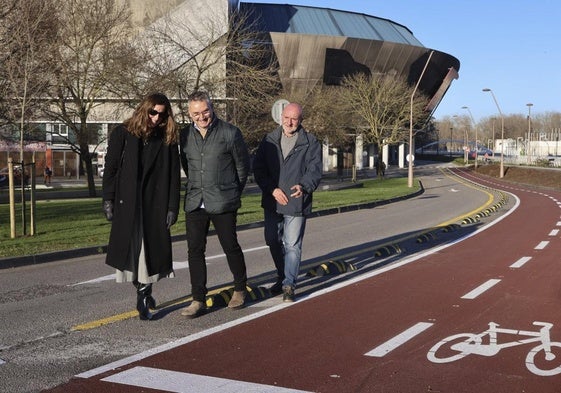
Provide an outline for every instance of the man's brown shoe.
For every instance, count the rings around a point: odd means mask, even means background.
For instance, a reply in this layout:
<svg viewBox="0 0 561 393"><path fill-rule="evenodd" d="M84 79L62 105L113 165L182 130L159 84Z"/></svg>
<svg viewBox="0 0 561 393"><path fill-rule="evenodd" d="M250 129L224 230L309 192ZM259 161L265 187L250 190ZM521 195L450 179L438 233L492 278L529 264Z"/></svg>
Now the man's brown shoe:
<svg viewBox="0 0 561 393"><path fill-rule="evenodd" d="M206 304L203 302L193 300L189 306L182 311L181 315L185 316L190 319L195 318L205 313L206 309Z"/></svg>
<svg viewBox="0 0 561 393"><path fill-rule="evenodd" d="M231 299L229 303L228 304L228 308L233 309L238 309L243 307L244 305L246 293L245 291L234 291Z"/></svg>

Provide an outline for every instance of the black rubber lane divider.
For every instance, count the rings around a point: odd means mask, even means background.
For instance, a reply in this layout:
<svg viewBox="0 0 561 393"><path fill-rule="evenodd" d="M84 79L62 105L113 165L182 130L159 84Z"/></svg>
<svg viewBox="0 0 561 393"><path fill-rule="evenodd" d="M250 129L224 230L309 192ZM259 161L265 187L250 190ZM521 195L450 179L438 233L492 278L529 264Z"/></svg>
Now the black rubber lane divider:
<svg viewBox="0 0 561 393"><path fill-rule="evenodd" d="M219 307L226 307L230 301L234 292L234 288L230 287L210 296L207 296L206 300L206 304L208 308ZM271 297L269 289L262 287L255 287L247 285L246 288L246 302L262 300Z"/></svg>
<svg viewBox="0 0 561 393"><path fill-rule="evenodd" d="M424 233L419 236L416 241L418 243L424 243L437 238L437 236L435 232L431 231L431 232Z"/></svg>
<svg viewBox="0 0 561 393"><path fill-rule="evenodd" d="M331 260L326 262L320 264L320 265L309 270L306 274L308 277L319 276L332 275L345 273L351 271L357 270L354 265L345 261L335 261Z"/></svg>
<svg viewBox="0 0 561 393"><path fill-rule="evenodd" d="M374 254L377 257L384 257L395 254L401 253L401 248L397 245L392 245L388 246L385 246L375 251Z"/></svg>

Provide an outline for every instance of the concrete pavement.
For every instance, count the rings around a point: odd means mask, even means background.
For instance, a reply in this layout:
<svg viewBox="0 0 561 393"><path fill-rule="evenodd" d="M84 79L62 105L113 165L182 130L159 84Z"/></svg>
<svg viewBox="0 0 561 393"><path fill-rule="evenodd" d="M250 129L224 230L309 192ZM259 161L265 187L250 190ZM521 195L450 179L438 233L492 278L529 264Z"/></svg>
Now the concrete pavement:
<svg viewBox="0 0 561 393"><path fill-rule="evenodd" d="M106 252L106 245L99 245L90 247L52 252L48 253L0 259L0 269L10 268L88 256ZM86 180L73 178L63 179L54 178L50 187L43 184L37 184L37 200L76 198L89 198ZM362 186L361 180L376 178L376 173L374 169L365 169L357 171L355 181L353 181L351 170L345 170L340 173L333 171L325 173L320 184L319 191L337 190ZM310 217L315 217L338 213L349 210L356 210L360 208L369 208L416 196L424 191L422 190L414 192L407 196L384 201L378 201L357 206L349 206L325 210L317 210ZM407 169L400 169L394 166L386 169L385 178L407 176ZM256 183L248 182L243 193L259 193L260 191ZM261 222L237 226L239 230L262 226ZM0 190L0 203L8 203L7 190ZM177 235L172 238L173 242L184 240L184 235ZM101 186L101 178L95 177L96 186ZM101 198L100 190L96 196ZM16 194L16 201L20 195Z"/></svg>

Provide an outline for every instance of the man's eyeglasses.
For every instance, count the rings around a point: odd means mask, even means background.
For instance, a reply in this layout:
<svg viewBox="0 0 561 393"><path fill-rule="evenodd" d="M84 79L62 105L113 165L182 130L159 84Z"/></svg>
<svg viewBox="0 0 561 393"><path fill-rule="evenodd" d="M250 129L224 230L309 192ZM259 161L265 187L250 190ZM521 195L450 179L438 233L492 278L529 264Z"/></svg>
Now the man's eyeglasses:
<svg viewBox="0 0 561 393"><path fill-rule="evenodd" d="M191 113L190 116L195 119L195 118L199 118L208 116L211 112L210 109L207 108L207 109L201 112L199 112Z"/></svg>
<svg viewBox="0 0 561 393"><path fill-rule="evenodd" d="M150 109L148 112L148 113L150 116L154 116L159 115L161 117L167 117L167 113L166 111L162 112L158 112L158 111L154 109Z"/></svg>

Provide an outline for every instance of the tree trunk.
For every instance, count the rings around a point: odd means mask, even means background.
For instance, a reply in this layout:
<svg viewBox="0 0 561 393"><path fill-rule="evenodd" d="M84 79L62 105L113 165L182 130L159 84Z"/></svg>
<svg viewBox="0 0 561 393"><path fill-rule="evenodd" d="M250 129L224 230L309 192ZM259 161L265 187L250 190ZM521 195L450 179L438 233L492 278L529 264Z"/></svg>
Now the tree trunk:
<svg viewBox="0 0 561 393"><path fill-rule="evenodd" d="M93 169L92 160L92 156L89 152L89 147L86 143L86 145L80 147L80 159L83 164L86 171L87 180L89 196L92 197L96 197L96 190L95 186Z"/></svg>

